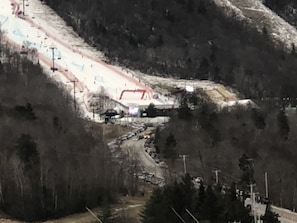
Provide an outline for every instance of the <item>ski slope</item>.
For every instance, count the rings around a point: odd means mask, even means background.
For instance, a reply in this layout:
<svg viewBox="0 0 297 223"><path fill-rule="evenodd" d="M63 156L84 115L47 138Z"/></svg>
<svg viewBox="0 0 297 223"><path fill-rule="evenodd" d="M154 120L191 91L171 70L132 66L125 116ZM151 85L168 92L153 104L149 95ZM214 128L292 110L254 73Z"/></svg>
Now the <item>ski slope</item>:
<svg viewBox="0 0 297 223"><path fill-rule="evenodd" d="M4 31L4 40L12 47L19 52L23 51L27 52L33 49L37 52L36 57L47 73L58 81L63 83L71 89L70 93L75 93L75 97L77 102L89 117L93 116L88 102L93 95L103 92L113 100L119 102L122 108L127 108L132 105L135 106L146 106L153 102L157 106L163 107L173 106L174 102L161 95L157 95L152 89L135 76L127 71L121 68L107 64L101 54L95 51L78 37L74 33L70 28L65 29L66 24L50 9L37 0L26 0L24 6L22 0L1 0L0 17L1 30ZM57 30L54 25L60 24L61 29ZM23 9L25 9L25 15L23 16Z"/></svg>

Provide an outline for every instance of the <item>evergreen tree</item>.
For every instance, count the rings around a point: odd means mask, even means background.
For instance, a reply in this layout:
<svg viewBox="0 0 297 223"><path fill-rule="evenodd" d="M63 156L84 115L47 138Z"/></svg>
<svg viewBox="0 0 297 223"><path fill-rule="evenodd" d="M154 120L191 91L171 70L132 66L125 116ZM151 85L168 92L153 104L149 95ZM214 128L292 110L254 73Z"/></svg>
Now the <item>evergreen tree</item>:
<svg viewBox="0 0 297 223"><path fill-rule="evenodd" d="M194 188L192 181L191 176L187 174L183 177L181 182L175 182L162 188L157 188L153 193L151 197L146 204L142 214L142 223L154 223L158 222L167 223L179 223L180 219L173 212L172 208L187 222L192 222L192 220L186 210L186 209L191 210L191 213L201 222L209 222L218 223L231 221L240 221L243 223L251 223L253 219L249 215L249 210L235 197L228 192L224 195L218 191L214 191L211 186L208 186L206 190L202 183L201 184L199 189Z"/></svg>
<svg viewBox="0 0 297 223"><path fill-rule="evenodd" d="M36 118L35 114L32 107L30 103L27 103L26 106L15 106L15 110L19 116L25 118L23 119L31 120L35 120Z"/></svg>
<svg viewBox="0 0 297 223"><path fill-rule="evenodd" d="M20 159L25 163L26 163L34 162L40 158L38 158L39 156L37 150L37 145L34 141L31 135L26 134L22 134L18 139L16 144L17 154L18 154Z"/></svg>
<svg viewBox="0 0 297 223"><path fill-rule="evenodd" d="M218 198L213 190L211 186L208 186L206 190L205 197L202 207L201 206L200 211L201 219L206 220L210 220L211 222L215 222L216 218L217 220L221 211L221 207L220 207Z"/></svg>
<svg viewBox="0 0 297 223"><path fill-rule="evenodd" d="M157 126L155 134L155 137L154 142L153 142L156 149L156 152L159 153L160 153L159 141L160 139L160 128L161 127Z"/></svg>
<svg viewBox="0 0 297 223"><path fill-rule="evenodd" d="M255 183L254 176L254 172L252 160L244 153L239 160L239 167L242 172L240 184L245 187L246 187L251 183Z"/></svg>
<svg viewBox="0 0 297 223"><path fill-rule="evenodd" d="M163 151L165 158L170 159L172 159L172 162L176 157L177 155L176 150L175 148L177 144L176 140L174 136L171 132L167 138L166 139L165 147Z"/></svg>
<svg viewBox="0 0 297 223"><path fill-rule="evenodd" d="M192 116L192 114L187 102L187 99L185 98L183 98L180 106L178 110L178 118L180 119L187 120L191 120Z"/></svg>
<svg viewBox="0 0 297 223"><path fill-rule="evenodd" d="M280 223L279 218L278 220L279 215L271 211L271 206L272 205L268 204L267 205L264 216L261 217L261 218L263 221L263 223Z"/></svg>
<svg viewBox="0 0 297 223"><path fill-rule="evenodd" d="M162 222L166 223L167 222L169 223L168 219L166 218L169 214L171 212L168 205L167 206L166 202L163 189L157 188L153 193L152 195L146 204L144 209L141 215L142 217L142 222L145 223L151 223Z"/></svg>
<svg viewBox="0 0 297 223"><path fill-rule="evenodd" d="M263 130L266 126L266 123L265 118L263 113L262 113L257 109L252 109L252 117L254 121L256 128L259 129Z"/></svg>
<svg viewBox="0 0 297 223"><path fill-rule="evenodd" d="M290 129L287 117L284 110L282 110L284 109L280 110L277 117L279 129L280 134L282 138L286 140L287 138L288 140L288 134L289 136Z"/></svg>
<svg viewBox="0 0 297 223"><path fill-rule="evenodd" d="M196 208L199 210L202 206L204 202L205 198L205 188L203 182L201 182L199 188L198 192L198 196L196 204Z"/></svg>
<svg viewBox="0 0 297 223"><path fill-rule="evenodd" d="M154 104L152 103L150 103L146 110L148 118L149 117L155 117L157 114L157 110Z"/></svg>
<svg viewBox="0 0 297 223"><path fill-rule="evenodd" d="M247 223L251 223L253 218L250 215L250 211L246 208L244 206L243 202L237 197L235 183L232 183L232 184L229 191L228 189L226 196L225 194L223 201L223 205L224 211L223 210L224 215L221 215L220 218L221 222L236 222Z"/></svg>
<svg viewBox="0 0 297 223"><path fill-rule="evenodd" d="M202 1L200 1L198 6L197 11L199 14L204 14L208 11L207 10L204 0Z"/></svg>

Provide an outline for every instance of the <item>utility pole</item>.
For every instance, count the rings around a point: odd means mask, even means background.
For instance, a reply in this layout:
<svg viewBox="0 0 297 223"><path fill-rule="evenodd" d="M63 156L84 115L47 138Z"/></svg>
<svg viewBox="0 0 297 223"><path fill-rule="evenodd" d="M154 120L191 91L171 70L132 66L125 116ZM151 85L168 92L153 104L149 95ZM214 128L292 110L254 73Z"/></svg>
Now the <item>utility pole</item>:
<svg viewBox="0 0 297 223"><path fill-rule="evenodd" d="M268 191L268 175L266 171L265 174L265 195L268 200L268 194L269 196Z"/></svg>
<svg viewBox="0 0 297 223"><path fill-rule="evenodd" d="M216 185L218 185L219 181L219 174L218 173L222 171L220 170L213 170L215 171L211 171L215 173L216 181Z"/></svg>
<svg viewBox="0 0 297 223"><path fill-rule="evenodd" d="M250 194L251 206L251 210L252 214L254 217L254 222L256 223L257 221L257 217L255 209L255 195L253 191L253 187L256 185L251 183L250 186Z"/></svg>
<svg viewBox="0 0 297 223"><path fill-rule="evenodd" d="M50 48L52 51L52 68L51 68L53 72L56 70L54 61L55 59L55 50L56 48L53 44Z"/></svg>
<svg viewBox="0 0 297 223"><path fill-rule="evenodd" d="M184 172L185 176L187 174L186 163L186 158L190 156L186 155L180 155L179 158L180 156L183 160Z"/></svg>
<svg viewBox="0 0 297 223"><path fill-rule="evenodd" d="M76 112L76 99L75 95L76 91L76 82L78 82L78 80L76 79L73 80L69 82L73 82L73 98L74 108Z"/></svg>
<svg viewBox="0 0 297 223"><path fill-rule="evenodd" d="M293 199L293 203L292 201L293 205L293 210L295 213L295 203L296 189L296 178L294 182L294 186Z"/></svg>
<svg viewBox="0 0 297 223"><path fill-rule="evenodd" d="M281 185L279 186L281 186L280 191L280 207L283 207L283 201L282 197L283 191L283 180L281 177L280 182Z"/></svg>
<svg viewBox="0 0 297 223"><path fill-rule="evenodd" d="M184 219L179 215L173 207L171 207L172 210L180 220L184 223L186 223Z"/></svg>

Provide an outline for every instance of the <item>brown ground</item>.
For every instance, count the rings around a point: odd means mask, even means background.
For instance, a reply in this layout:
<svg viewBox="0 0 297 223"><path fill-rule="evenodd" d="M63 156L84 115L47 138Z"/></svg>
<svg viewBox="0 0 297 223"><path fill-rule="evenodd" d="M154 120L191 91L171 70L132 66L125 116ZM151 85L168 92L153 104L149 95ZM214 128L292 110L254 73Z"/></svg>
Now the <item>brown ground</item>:
<svg viewBox="0 0 297 223"><path fill-rule="evenodd" d="M126 222L133 223L140 223L141 221L140 214L147 200L150 196L154 188L155 187L151 185L146 183L139 182L139 188L140 192L133 197L127 196L120 197L118 204L112 205L111 208L112 213L116 213L127 220ZM101 137L103 131L104 135L104 139L108 142L119 136L123 135L133 129L127 126L122 126L110 124L100 124L92 122L87 122L86 126L92 133L95 136ZM54 220L50 220L43 223L92 223L99 222L87 211L85 212L72 215L62 218ZM7 215L0 213L0 223L19 223L22 221L11 220ZM99 208L91 209L95 214L99 214L102 210ZM143 195L141 192L144 192L144 197Z"/></svg>
<svg viewBox="0 0 297 223"><path fill-rule="evenodd" d="M123 135L132 130L132 127L128 126L111 124L109 122L108 124L102 123L96 123L91 121L87 121L85 125L88 130L92 133L94 137L101 138L103 134L103 136L106 143L107 143L118 137Z"/></svg>
<svg viewBox="0 0 297 223"><path fill-rule="evenodd" d="M150 196L152 192L155 187L149 184L139 183L139 188L140 192L133 197L128 196L124 196L119 198L119 203L111 206L111 212L116 214L120 216L126 220L126 222L133 223L140 223L141 219L140 215L144 207L145 203ZM45 221L44 223L92 223L99 222L87 211L82 213L75 214L58 219ZM6 215L0 215L0 223L21 223L21 221L13 220L9 219ZM103 211L99 208L95 208L91 211L97 215L99 215ZM141 194L144 190L144 196Z"/></svg>

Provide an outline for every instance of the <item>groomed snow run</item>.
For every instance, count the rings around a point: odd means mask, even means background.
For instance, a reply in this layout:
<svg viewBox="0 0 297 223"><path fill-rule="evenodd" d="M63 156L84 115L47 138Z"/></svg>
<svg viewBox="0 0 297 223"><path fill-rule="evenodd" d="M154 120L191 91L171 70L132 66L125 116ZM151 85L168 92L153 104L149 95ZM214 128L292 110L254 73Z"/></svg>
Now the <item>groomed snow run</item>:
<svg viewBox="0 0 297 223"><path fill-rule="evenodd" d="M131 105L147 106L151 103L161 107L169 107L174 106L174 101L161 95L157 95L153 90L132 73L129 70L107 64L102 54L96 51L75 34L56 13L40 1L36 0L26 0L23 7L23 0L1 0L0 15L0 20L1 28L4 33L4 40L17 51L29 51L33 49L37 51L38 60L48 74L56 80L65 84L71 89L71 95L75 89L76 100L89 118L93 117L92 111L88 102L93 95L103 92L113 100L118 102L123 108L127 108ZM25 9L25 15L23 15L23 9Z"/></svg>

